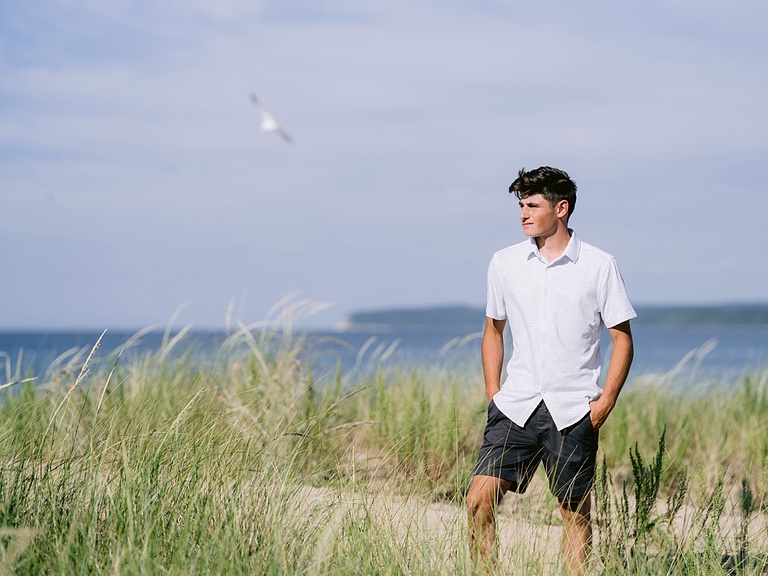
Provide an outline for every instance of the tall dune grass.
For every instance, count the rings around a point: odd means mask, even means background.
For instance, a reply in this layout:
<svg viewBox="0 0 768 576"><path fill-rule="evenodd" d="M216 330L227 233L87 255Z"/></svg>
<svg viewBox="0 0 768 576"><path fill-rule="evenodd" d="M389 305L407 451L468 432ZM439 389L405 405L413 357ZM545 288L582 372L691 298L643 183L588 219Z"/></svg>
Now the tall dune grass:
<svg viewBox="0 0 768 576"><path fill-rule="evenodd" d="M96 350L79 365L48 371L43 381L20 383L0 401L0 574L475 574L468 552L463 501L482 434L486 409L480 370L373 370L354 380L340 371L318 378L299 360L302 340L292 334L241 326L224 345L215 362L197 363L192 357L171 355L172 337L156 353L128 360ZM768 385L764 373L706 395L666 391L658 386L631 382L601 434L602 465L598 476L594 573L661 573L722 574L725 566L753 574L765 569L768 478ZM551 574L559 570L559 524L553 515L556 505L539 480L525 496L507 498L500 513L501 553L498 573Z"/></svg>

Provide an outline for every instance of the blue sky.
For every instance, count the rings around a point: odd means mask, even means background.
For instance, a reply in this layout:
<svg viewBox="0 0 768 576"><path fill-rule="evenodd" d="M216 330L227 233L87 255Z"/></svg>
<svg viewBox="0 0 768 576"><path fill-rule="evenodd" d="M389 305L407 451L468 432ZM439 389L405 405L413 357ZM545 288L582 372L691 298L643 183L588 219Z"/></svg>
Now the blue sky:
<svg viewBox="0 0 768 576"><path fill-rule="evenodd" d="M766 195L762 172L768 164L768 44L764 39L768 6L763 0L726 2L667 1L508 2L443 0L370 2L301 0L169 2L10 0L0 6L0 233L4 270L0 291L0 328L136 328L168 322L178 310L178 322L219 328L232 316L248 323L267 318L271 307L285 297L333 305L300 322L329 327L358 309L449 304L484 304L486 266L493 251L523 239L515 199L506 192L518 169L550 164L567 170L580 187L572 225L582 238L616 255L635 304L749 302L768 301L767 228L761 202ZM295 140L291 145L259 129L259 117L247 98L254 92Z"/></svg>

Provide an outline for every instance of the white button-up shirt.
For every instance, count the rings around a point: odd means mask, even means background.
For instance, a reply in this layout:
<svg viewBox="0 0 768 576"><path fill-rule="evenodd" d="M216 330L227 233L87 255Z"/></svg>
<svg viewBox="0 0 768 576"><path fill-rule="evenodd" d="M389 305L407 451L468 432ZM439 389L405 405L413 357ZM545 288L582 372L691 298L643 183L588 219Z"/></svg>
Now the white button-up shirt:
<svg viewBox="0 0 768 576"><path fill-rule="evenodd" d="M555 261L547 262L541 254L533 238L499 251L493 255L488 272L488 292L486 314L490 319L507 320L512 336L512 354L506 368L507 376L500 389L493 399L498 409L518 425L523 426L540 402L544 401L558 429L563 429L579 421L589 410L589 402L599 397L602 391L598 384L601 370L600 340L604 326L613 327L636 316L626 292L617 262L613 256L581 240L571 230L571 238L564 252Z"/></svg>

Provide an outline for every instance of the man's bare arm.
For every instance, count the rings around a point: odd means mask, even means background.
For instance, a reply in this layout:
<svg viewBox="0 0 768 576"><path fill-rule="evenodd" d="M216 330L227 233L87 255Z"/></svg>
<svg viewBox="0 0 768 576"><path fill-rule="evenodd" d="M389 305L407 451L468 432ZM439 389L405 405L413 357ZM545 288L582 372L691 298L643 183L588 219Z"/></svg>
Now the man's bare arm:
<svg viewBox="0 0 768 576"><path fill-rule="evenodd" d="M607 373L605 386L599 399L590 404L592 424L595 428L599 428L603 424L614 407L620 392L628 376L634 353L633 342L629 320L608 329L613 343L613 350Z"/></svg>
<svg viewBox="0 0 768 576"><path fill-rule="evenodd" d="M499 320L487 317L482 342L482 362L485 385L486 396L489 404L496 393L500 390L504 356L504 349L503 332L506 324L506 320Z"/></svg>

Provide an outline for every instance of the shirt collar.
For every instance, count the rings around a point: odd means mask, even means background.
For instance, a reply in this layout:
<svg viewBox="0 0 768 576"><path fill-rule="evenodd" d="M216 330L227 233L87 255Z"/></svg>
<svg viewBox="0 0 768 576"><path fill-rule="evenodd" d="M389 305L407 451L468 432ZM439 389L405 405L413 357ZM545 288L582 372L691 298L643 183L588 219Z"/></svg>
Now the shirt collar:
<svg viewBox="0 0 768 576"><path fill-rule="evenodd" d="M564 259L567 259L574 263L578 260L581 242L574 230L569 228L570 239L562 254L555 260L553 262L547 263L545 259L541 255L534 237L529 238L529 248L528 259L535 257L547 264L553 264Z"/></svg>

